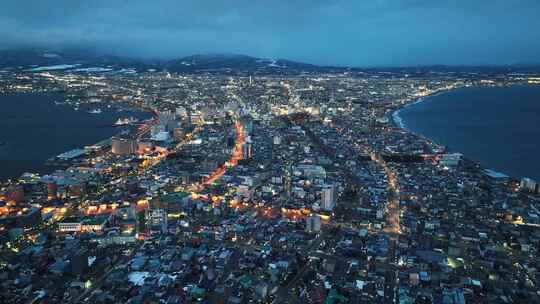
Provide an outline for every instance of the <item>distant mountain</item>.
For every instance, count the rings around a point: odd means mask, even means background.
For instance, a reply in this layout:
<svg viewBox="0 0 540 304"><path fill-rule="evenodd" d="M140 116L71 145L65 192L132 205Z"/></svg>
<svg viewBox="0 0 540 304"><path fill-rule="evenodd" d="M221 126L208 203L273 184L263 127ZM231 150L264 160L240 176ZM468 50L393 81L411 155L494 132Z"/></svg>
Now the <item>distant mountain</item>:
<svg viewBox="0 0 540 304"><path fill-rule="evenodd" d="M496 75L511 72L522 73L532 73L540 71L540 65L536 63L490 66L460 66L438 65L424 66L356 68L321 66L282 59L267 59L235 54L218 54L194 55L171 60L153 60L141 59L119 56L111 56L85 50L77 50L57 51L34 49L19 49L15 50L0 50L0 69L11 68L27 70L38 67L60 66L53 68L64 69L75 69L97 71L124 69L134 69L139 71L154 70L167 71L181 73L194 73L219 71L265 73L281 73L322 72L342 72L347 71L363 73L387 73L406 74L412 77L425 77L435 73L451 73L462 74L475 73Z"/></svg>
<svg viewBox="0 0 540 304"><path fill-rule="evenodd" d="M258 58L244 55L230 54L217 54L215 55L195 55L181 58L170 61L165 64L165 68L170 71L179 72L214 70L224 70L228 69L237 70L277 70L281 69L286 70L311 70L321 68L315 65L290 61L289 60L279 59L275 60Z"/></svg>
<svg viewBox="0 0 540 304"><path fill-rule="evenodd" d="M35 65L52 65L63 64L66 62L73 62L77 61L77 58L72 58L63 54L62 55L55 53L43 51L28 49L22 49L20 50L0 50L0 67L4 68L7 67L27 67Z"/></svg>
<svg viewBox="0 0 540 304"><path fill-rule="evenodd" d="M79 67L102 67L133 68L141 70L153 69L160 70L166 70L172 72L197 72L227 70L244 71L242 70L274 71L278 70L290 72L292 71L313 70L322 69L319 66L282 59L264 59L243 55L227 54L194 55L171 60L154 60L136 59L127 57L103 55L90 52L84 50L68 51L53 51L30 49L22 49L18 50L0 50L0 68L18 68L27 69L37 67L61 65L76 65Z"/></svg>
<svg viewBox="0 0 540 304"><path fill-rule="evenodd" d="M27 69L40 66L38 67L61 65L76 65L79 67L102 67L125 68L135 68L146 69L158 66L154 63L149 61L124 57L104 55L94 53L82 50L60 51L62 52L36 49L19 49L15 50L0 50L0 68L18 68Z"/></svg>

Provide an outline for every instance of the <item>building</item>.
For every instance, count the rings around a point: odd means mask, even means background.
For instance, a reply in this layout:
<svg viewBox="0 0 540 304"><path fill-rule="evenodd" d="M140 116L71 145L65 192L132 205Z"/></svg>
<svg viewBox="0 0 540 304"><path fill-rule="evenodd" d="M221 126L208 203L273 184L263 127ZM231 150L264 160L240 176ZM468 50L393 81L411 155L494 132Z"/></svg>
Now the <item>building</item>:
<svg viewBox="0 0 540 304"><path fill-rule="evenodd" d="M137 141L133 139L125 138L113 137L111 142L112 148L112 152L113 154L122 155L133 154L137 152L138 148Z"/></svg>
<svg viewBox="0 0 540 304"><path fill-rule="evenodd" d="M253 157L253 151L252 144L249 142L248 142L243 145L243 159L249 159Z"/></svg>
<svg viewBox="0 0 540 304"><path fill-rule="evenodd" d="M100 214L102 215L91 216L84 219L82 221L81 231L85 232L89 232L102 233L104 230L111 217L110 214Z"/></svg>
<svg viewBox="0 0 540 304"><path fill-rule="evenodd" d="M181 128L176 128L174 129L173 130L173 136L174 140L180 141L184 138L185 134L184 130Z"/></svg>
<svg viewBox="0 0 540 304"><path fill-rule="evenodd" d="M308 233L315 232L320 232L321 228L321 220L320 216L316 215L312 215L306 218L306 232L310 232Z"/></svg>
<svg viewBox="0 0 540 304"><path fill-rule="evenodd" d="M146 212L147 227L151 233L167 233L168 222L167 217L168 217L166 208L167 208L165 203L158 199L150 201L150 205Z"/></svg>
<svg viewBox="0 0 540 304"><path fill-rule="evenodd" d="M249 186L245 185L239 185L237 188L237 195L241 198L245 198L249 199L252 197L253 193L254 192L249 189Z"/></svg>
<svg viewBox="0 0 540 304"><path fill-rule="evenodd" d="M153 143L148 141L144 141L142 142L138 142L137 146L138 148L138 153L142 154L153 151L154 147Z"/></svg>
<svg viewBox="0 0 540 304"><path fill-rule="evenodd" d="M253 118L250 116L246 116L248 115L241 117L241 123L242 121L243 128L246 133L246 134L251 135L253 134Z"/></svg>
<svg viewBox="0 0 540 304"><path fill-rule="evenodd" d="M24 189L22 185L14 185L7 188L6 199L9 201L18 203L24 201L25 197L24 193Z"/></svg>
<svg viewBox="0 0 540 304"><path fill-rule="evenodd" d="M317 179L321 179L322 180L326 179L326 171L323 167L319 165L306 164L302 164L295 167L295 171L299 171L307 178L311 180Z"/></svg>
<svg viewBox="0 0 540 304"><path fill-rule="evenodd" d="M176 116L176 113L171 111L163 111L158 113L158 117L160 124L166 128L168 126L169 122L174 121Z"/></svg>
<svg viewBox="0 0 540 304"><path fill-rule="evenodd" d="M80 220L78 219L72 218L68 218L63 221L58 223L58 231L67 233L74 232L80 232L82 229L82 224Z"/></svg>
<svg viewBox="0 0 540 304"><path fill-rule="evenodd" d="M538 183L534 180L530 178L522 178L521 180L520 187L522 190L533 193L537 193L540 192L540 187Z"/></svg>
<svg viewBox="0 0 540 304"><path fill-rule="evenodd" d="M47 199L49 200L53 200L57 198L58 187L55 181L49 181L46 183L47 195Z"/></svg>
<svg viewBox="0 0 540 304"><path fill-rule="evenodd" d="M321 207L323 210L332 211L335 206L336 202L335 186L334 185L330 185L326 184L328 185L323 185L321 195Z"/></svg>
<svg viewBox="0 0 540 304"><path fill-rule="evenodd" d="M440 159L439 164L445 167L452 168L457 166L462 158L463 155L459 153L454 153L450 154L443 154Z"/></svg>
<svg viewBox="0 0 540 304"><path fill-rule="evenodd" d="M176 108L175 114L176 118L183 118L187 116L188 114L186 108L182 106L180 106Z"/></svg>

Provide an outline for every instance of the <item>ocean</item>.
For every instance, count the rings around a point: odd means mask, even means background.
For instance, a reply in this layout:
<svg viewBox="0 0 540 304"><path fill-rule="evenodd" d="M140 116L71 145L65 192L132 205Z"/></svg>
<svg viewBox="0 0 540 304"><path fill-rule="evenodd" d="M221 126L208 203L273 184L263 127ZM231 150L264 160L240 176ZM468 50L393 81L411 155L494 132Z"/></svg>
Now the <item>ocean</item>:
<svg viewBox="0 0 540 304"><path fill-rule="evenodd" d="M19 93L15 94L0 95L0 165L0 180L19 177L23 172L36 172L46 174L51 170L44 164L47 159L69 150L93 144L119 133L122 129L111 126L118 118L132 116L140 118L149 118L148 113L125 111L120 112L112 111L104 111L100 114L91 114L81 110L76 111L69 107L60 105L55 105L55 101L65 101L65 95L57 93Z"/></svg>
<svg viewBox="0 0 540 304"><path fill-rule="evenodd" d="M511 86L507 87L485 87L463 88L434 95L423 99L402 109L394 117L398 124L402 123L404 127L415 133L423 135L448 148L453 152L462 152L467 158L477 161L483 166L506 174L516 178L530 177L540 182L540 162L537 158L540 154L540 86Z"/></svg>

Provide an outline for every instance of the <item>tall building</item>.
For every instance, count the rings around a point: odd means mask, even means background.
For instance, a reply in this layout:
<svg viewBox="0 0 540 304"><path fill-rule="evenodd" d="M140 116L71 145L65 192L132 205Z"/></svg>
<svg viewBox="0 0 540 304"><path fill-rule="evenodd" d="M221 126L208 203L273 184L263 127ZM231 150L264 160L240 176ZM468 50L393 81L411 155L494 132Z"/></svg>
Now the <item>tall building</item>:
<svg viewBox="0 0 540 304"><path fill-rule="evenodd" d="M335 186L332 184L326 184L328 185L323 185L321 195L321 207L323 210L332 211L335 206L336 202Z"/></svg>
<svg viewBox="0 0 540 304"><path fill-rule="evenodd" d="M253 150L251 142L246 142L243 146L243 159L249 159L253 157Z"/></svg>
<svg viewBox="0 0 540 304"><path fill-rule="evenodd" d="M315 232L319 232L321 229L321 220L320 216L316 215L312 215L306 218L306 232L310 232L308 233Z"/></svg>
<svg viewBox="0 0 540 304"><path fill-rule="evenodd" d="M149 207L146 212L147 227L151 233L166 233L168 225L166 205L159 199L151 200Z"/></svg>
<svg viewBox="0 0 540 304"><path fill-rule="evenodd" d="M241 120L244 130L247 135L252 135L253 133L253 119L251 116L247 115L246 115L242 117Z"/></svg>
<svg viewBox="0 0 540 304"><path fill-rule="evenodd" d="M293 172L292 163L288 161L285 167L285 170L283 178L283 184L284 190L286 194L287 198L290 198L292 193L292 170Z"/></svg>
<svg viewBox="0 0 540 304"><path fill-rule="evenodd" d="M529 192L536 193L540 192L540 187L538 183L534 180L530 178L522 178L521 180L520 187L521 189Z"/></svg>
<svg viewBox="0 0 540 304"><path fill-rule="evenodd" d="M46 183L47 195L47 199L49 200L53 200L57 198L58 187L55 181L51 180Z"/></svg>

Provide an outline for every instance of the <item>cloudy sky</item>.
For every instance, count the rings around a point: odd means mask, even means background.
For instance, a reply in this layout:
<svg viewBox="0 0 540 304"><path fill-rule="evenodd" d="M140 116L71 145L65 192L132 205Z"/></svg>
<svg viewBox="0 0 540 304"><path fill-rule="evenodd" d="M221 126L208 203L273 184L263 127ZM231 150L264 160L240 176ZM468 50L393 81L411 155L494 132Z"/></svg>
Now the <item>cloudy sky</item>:
<svg viewBox="0 0 540 304"><path fill-rule="evenodd" d="M540 0L358 0L354 1L326 0L225 0L219 1L189 0L0 0L0 48L32 47L62 48L67 47L88 48L118 55L158 58L169 58L195 54L218 53L236 53L269 58L284 58L318 64L360 66L442 64L504 64L520 62L540 62Z"/></svg>

